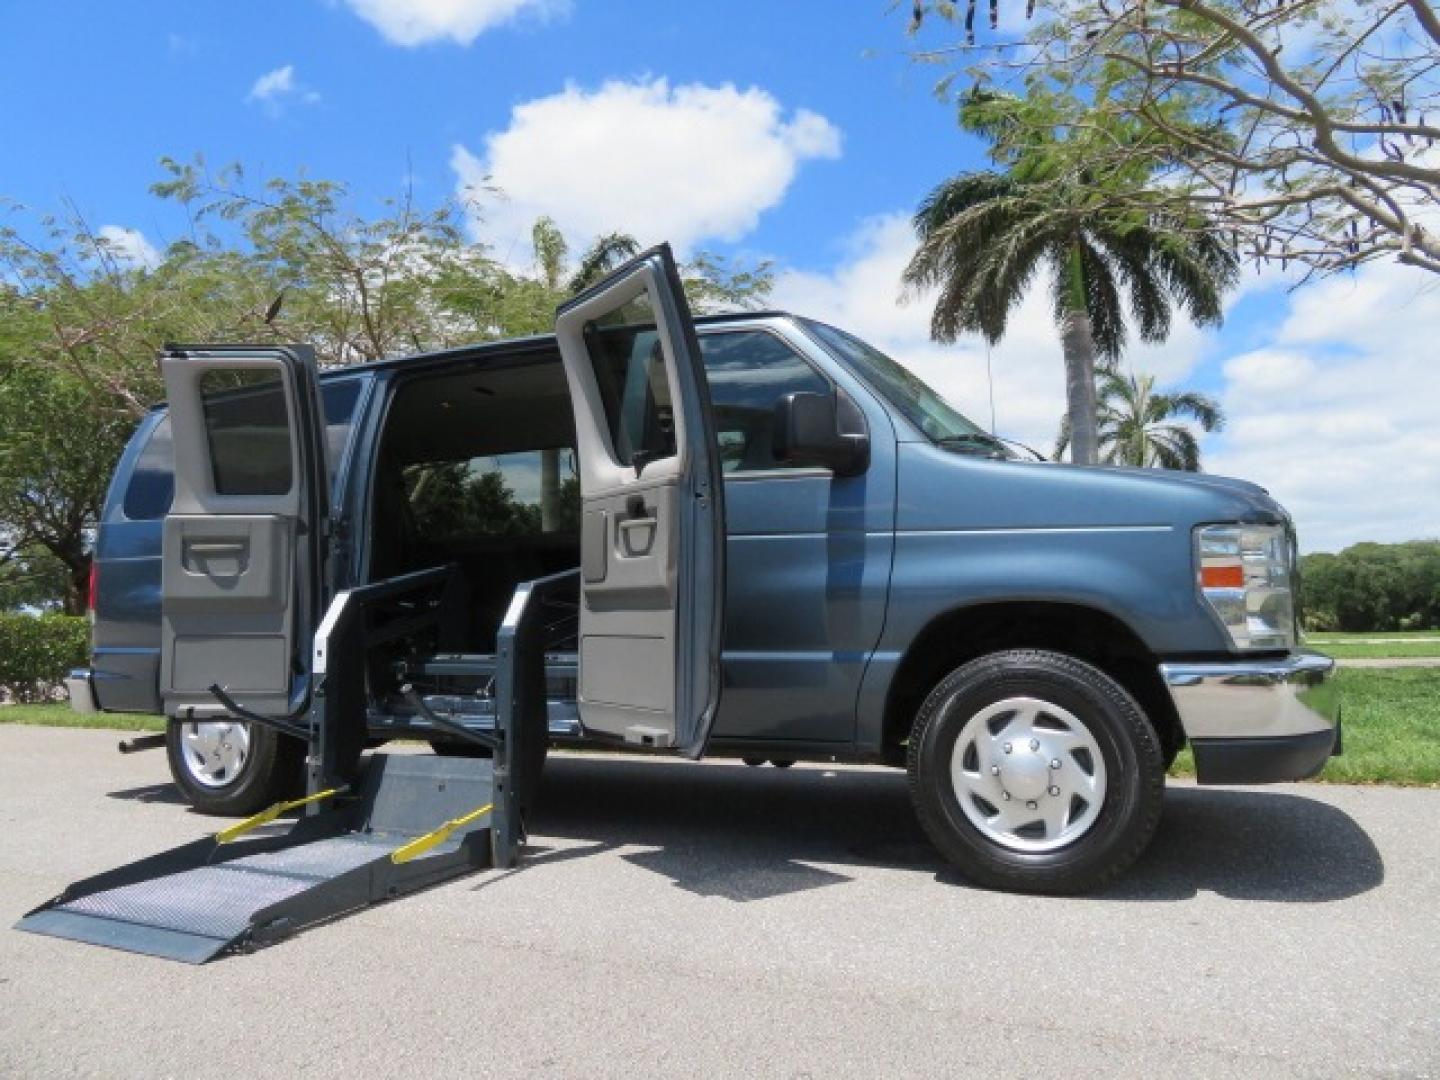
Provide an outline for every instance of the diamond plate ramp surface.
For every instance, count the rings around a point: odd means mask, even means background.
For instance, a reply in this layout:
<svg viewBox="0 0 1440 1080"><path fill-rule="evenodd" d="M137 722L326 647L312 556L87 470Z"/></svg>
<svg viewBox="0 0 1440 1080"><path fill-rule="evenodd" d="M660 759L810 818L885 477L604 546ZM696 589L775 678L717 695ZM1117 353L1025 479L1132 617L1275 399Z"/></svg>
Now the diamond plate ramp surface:
<svg viewBox="0 0 1440 1080"><path fill-rule="evenodd" d="M348 803L299 820L285 836L257 837L231 846L203 839L82 881L19 921L20 930L200 964L233 947L263 946L329 918L421 889L493 864L488 812L495 795L491 761L379 755L369 763L362 791ZM394 863L389 856L404 844L429 837L422 854Z"/></svg>
<svg viewBox="0 0 1440 1080"><path fill-rule="evenodd" d="M327 879L357 868L385 855L403 843L405 838L377 838L357 833L272 852L244 857L225 865L264 874L313 879Z"/></svg>
<svg viewBox="0 0 1440 1080"><path fill-rule="evenodd" d="M152 926L206 937L229 939L245 930L254 911L299 893L310 885L311 881L219 866L200 868L88 895L59 906L57 910L117 921Z"/></svg>

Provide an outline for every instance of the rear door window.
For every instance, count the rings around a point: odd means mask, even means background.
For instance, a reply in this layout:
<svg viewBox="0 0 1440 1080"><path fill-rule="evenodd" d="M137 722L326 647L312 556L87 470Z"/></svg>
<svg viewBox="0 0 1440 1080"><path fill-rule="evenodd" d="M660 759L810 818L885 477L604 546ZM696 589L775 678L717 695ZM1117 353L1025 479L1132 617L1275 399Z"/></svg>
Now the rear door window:
<svg viewBox="0 0 1440 1080"><path fill-rule="evenodd" d="M122 505L123 517L133 521L156 520L164 517L171 507L174 489L173 465L174 461L170 421L167 415L153 428L138 458L127 485ZM363 382L359 377L324 383L320 391L326 422L327 466L329 479L332 484L348 443Z"/></svg>
<svg viewBox="0 0 1440 1080"><path fill-rule="evenodd" d="M289 493L293 481L292 452L285 394L279 372L271 370L208 370L199 380L213 475L213 493L226 496L274 496Z"/></svg>

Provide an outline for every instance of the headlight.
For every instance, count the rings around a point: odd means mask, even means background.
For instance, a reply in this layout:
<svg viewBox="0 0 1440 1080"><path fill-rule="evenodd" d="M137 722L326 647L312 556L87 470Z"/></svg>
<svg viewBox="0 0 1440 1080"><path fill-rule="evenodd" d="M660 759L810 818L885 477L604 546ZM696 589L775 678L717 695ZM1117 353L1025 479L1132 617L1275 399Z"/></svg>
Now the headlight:
<svg viewBox="0 0 1440 1080"><path fill-rule="evenodd" d="M1198 584L1201 595L1227 630L1236 649L1288 649L1295 645L1292 548L1284 526L1256 525L1211 525L1196 529Z"/></svg>

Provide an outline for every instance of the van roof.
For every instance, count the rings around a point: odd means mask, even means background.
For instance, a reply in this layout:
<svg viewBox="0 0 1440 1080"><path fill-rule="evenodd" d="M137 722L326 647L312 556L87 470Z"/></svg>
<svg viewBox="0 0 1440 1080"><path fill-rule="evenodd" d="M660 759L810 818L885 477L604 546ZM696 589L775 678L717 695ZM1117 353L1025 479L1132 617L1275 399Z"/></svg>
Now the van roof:
<svg viewBox="0 0 1440 1080"><path fill-rule="evenodd" d="M525 351L540 351L555 344L556 336L551 333L470 343L445 349L388 357L356 364L327 366L318 371L321 380L342 378L352 375L423 363L442 362L448 359L465 359L482 357L491 352L513 352L518 348ZM762 319L793 318L793 313L777 309L760 309L694 316L692 320L699 327L730 323L744 323ZM167 343L163 346L165 350L202 349L207 346L202 343ZM152 407L152 412L167 408L163 400Z"/></svg>
<svg viewBox="0 0 1440 1080"><path fill-rule="evenodd" d="M367 372L420 362L477 357L493 351L513 351L517 346L523 349L538 349L554 345L556 337L551 333L470 343L445 349L408 354L348 365L336 365L324 368L320 372L321 377L335 377L358 372ZM738 323L769 318L793 318L792 312L776 309L760 309L694 316L692 320L696 326L709 326L728 323Z"/></svg>

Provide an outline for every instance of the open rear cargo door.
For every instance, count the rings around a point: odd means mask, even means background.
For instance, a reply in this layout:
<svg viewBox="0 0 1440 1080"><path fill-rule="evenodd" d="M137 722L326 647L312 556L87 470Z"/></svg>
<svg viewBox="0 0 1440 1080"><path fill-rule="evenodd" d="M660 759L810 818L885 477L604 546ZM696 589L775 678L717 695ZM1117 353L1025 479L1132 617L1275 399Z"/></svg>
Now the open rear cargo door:
<svg viewBox="0 0 1440 1080"><path fill-rule="evenodd" d="M583 728L641 745L675 749L695 758L703 752L718 708L724 594L724 525L723 488L706 380L695 332L671 250L665 246L648 250L557 310L556 330L574 408L582 505L578 707Z"/></svg>
<svg viewBox="0 0 1440 1080"><path fill-rule="evenodd" d="M217 715L226 711L209 689L216 685L253 713L284 716L302 708L307 688L302 658L320 605L321 571L327 507L324 429L313 353L305 347L168 347L159 358L168 397L175 451L175 496L163 525L161 693L168 715Z"/></svg>

